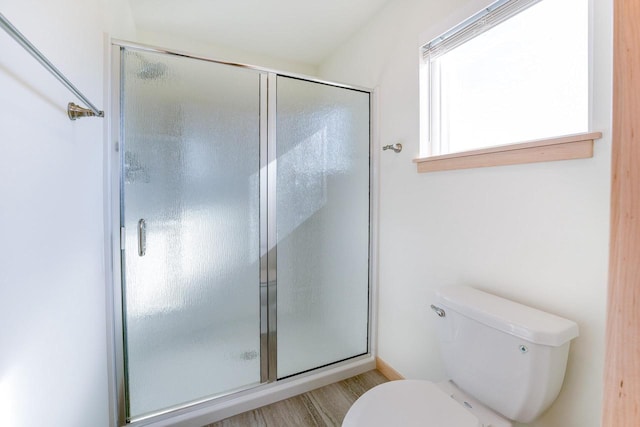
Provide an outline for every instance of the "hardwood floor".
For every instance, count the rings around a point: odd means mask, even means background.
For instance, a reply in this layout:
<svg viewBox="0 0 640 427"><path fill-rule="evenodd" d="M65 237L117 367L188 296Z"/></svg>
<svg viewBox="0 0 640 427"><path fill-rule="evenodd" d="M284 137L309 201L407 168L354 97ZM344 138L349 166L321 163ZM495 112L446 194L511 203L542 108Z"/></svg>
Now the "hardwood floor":
<svg viewBox="0 0 640 427"><path fill-rule="evenodd" d="M369 389L377 385L389 381L376 369L363 374L282 401L211 424L204 427L309 427L340 426L345 415L350 407L356 399Z"/></svg>

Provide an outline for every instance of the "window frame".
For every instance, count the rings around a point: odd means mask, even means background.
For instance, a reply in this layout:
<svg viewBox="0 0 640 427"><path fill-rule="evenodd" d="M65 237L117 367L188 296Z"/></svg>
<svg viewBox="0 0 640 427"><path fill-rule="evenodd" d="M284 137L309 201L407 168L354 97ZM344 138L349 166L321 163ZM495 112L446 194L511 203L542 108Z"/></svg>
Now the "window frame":
<svg viewBox="0 0 640 427"><path fill-rule="evenodd" d="M587 106L587 131L569 135L554 135L544 139L525 141L514 141L508 144L480 146L476 149L450 153L447 141L441 137L446 131L442 126L442 114L440 67L439 61L431 59L425 52L441 44L453 35L468 29L478 22L482 25L483 18L493 11L511 3L515 3L514 11L504 18L477 33L450 47L445 47L445 53L454 49L468 41L544 0L497 0L479 12L424 44L420 46L419 88L420 104L420 157L414 160L418 165L419 172L430 172L435 170L456 169L456 167L450 167L452 158L463 157L469 159L473 156L491 154L489 158L497 158L496 153L525 149L524 153L538 146L545 147L547 151L556 149L558 145L562 145L562 151L566 151L566 144L583 144L589 140L592 147L594 140L602 137L601 132L592 132L593 64L593 24L592 20L593 0L587 0L588 20L588 42L587 79L588 83ZM593 149L588 150L591 154L577 148L567 159L593 157ZM530 159L521 155L521 160L516 163L524 163L555 160L563 160L563 158L553 158L541 161L539 155ZM442 168L420 165L428 162L432 163L441 159L447 161L447 166ZM473 167L494 166L494 163L480 166L469 166L466 162L464 168ZM503 163L496 159L496 165L515 163ZM556 153L550 157L557 157Z"/></svg>

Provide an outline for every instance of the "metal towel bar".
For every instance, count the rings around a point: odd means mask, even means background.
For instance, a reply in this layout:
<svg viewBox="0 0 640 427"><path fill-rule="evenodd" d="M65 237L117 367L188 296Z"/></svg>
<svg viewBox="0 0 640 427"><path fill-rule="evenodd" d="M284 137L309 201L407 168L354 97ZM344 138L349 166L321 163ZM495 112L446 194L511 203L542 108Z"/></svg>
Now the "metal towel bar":
<svg viewBox="0 0 640 427"><path fill-rule="evenodd" d="M32 43L9 22L1 12L0 15L0 26L19 44L53 75L77 97L90 108L87 109L70 102L67 107L67 112L70 119L75 120L80 117L93 116L100 117L104 117L104 112L100 110L93 104L35 47Z"/></svg>

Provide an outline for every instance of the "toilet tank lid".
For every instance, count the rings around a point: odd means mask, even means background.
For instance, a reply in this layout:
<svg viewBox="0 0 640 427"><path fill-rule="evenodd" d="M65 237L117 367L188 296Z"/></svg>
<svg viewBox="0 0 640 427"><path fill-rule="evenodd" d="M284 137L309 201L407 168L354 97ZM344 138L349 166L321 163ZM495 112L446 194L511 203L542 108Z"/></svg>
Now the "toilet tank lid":
<svg viewBox="0 0 640 427"><path fill-rule="evenodd" d="M462 315L499 330L526 340L532 343L556 347L562 345L578 336L578 325L573 321L505 299L467 286L447 286L439 289L436 293L437 303Z"/></svg>

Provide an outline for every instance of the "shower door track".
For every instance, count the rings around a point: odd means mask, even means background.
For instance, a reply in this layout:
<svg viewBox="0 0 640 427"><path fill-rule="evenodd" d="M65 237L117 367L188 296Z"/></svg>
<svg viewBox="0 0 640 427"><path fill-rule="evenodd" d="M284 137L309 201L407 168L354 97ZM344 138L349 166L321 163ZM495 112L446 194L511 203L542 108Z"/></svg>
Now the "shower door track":
<svg viewBox="0 0 640 427"><path fill-rule="evenodd" d="M112 267L107 273L107 288L112 294L107 300L110 378L110 417L112 426L134 425L139 426L167 426L182 420L201 419L205 424L234 414L283 399L376 368L373 351L375 347L374 324L376 320L373 312L376 271L376 201L373 196L377 191L376 173L377 165L372 148L374 136L375 91L364 87L336 83L299 74L278 71L268 68L218 60L175 50L170 50L132 42L112 39L109 48L111 66L110 93L112 113L109 117L106 153L109 177L105 182L108 204L105 223L107 264ZM119 152L123 138L121 131L121 101L123 97L120 81L122 73L120 52L123 48L195 59L259 71L260 75L260 204L260 382L237 389L155 412L148 415L130 418L126 414L125 358L122 301L122 267L119 253L124 247L122 222L123 182L121 174L124 168ZM276 341L277 337L276 318L277 276L276 203L267 203L267 200L276 200L276 129L275 122L276 98L276 76L289 77L336 87L364 92L370 94L369 169L369 259L368 344L367 353L278 380Z"/></svg>

